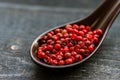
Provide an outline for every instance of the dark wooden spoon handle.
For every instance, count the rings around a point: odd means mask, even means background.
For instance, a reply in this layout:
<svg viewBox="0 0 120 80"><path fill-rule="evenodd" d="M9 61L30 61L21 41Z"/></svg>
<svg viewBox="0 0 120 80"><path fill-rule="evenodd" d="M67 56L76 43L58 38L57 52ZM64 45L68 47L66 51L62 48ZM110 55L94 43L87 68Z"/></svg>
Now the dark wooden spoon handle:
<svg viewBox="0 0 120 80"><path fill-rule="evenodd" d="M90 26L94 29L92 30L99 28L101 28L104 32L108 26L110 28L111 25L117 16L120 12L120 0L105 0L95 9L97 10L93 11L94 12L87 17L81 21L78 21L77 24L91 25Z"/></svg>
<svg viewBox="0 0 120 80"><path fill-rule="evenodd" d="M99 9L98 8L99 12L98 10L99 13L99 14L96 20L97 22L98 23L91 25L94 26L96 25L97 27L98 29L98 27L103 29L104 30L107 28L105 27L109 27L109 29L111 25L117 16L120 12L120 0L105 0ZM102 8L101 9L101 7L102 7ZM102 10L103 9L105 10ZM97 15L97 14L96 13L96 15Z"/></svg>

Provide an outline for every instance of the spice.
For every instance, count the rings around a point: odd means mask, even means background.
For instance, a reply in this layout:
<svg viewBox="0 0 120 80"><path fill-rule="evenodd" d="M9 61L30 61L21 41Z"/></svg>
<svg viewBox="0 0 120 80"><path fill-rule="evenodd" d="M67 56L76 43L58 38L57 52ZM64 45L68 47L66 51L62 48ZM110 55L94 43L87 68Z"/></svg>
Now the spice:
<svg viewBox="0 0 120 80"><path fill-rule="evenodd" d="M95 49L95 48L99 42L101 35L102 37L103 31L101 29L97 29L93 31L92 31L90 26L80 25L74 24L72 25L66 25L65 28L58 28L49 32L40 39L40 43L41 43L39 48L38 50L38 54L37 54L39 59L43 60L44 62L51 65L55 65L58 66L71 64L82 60L91 54Z"/></svg>

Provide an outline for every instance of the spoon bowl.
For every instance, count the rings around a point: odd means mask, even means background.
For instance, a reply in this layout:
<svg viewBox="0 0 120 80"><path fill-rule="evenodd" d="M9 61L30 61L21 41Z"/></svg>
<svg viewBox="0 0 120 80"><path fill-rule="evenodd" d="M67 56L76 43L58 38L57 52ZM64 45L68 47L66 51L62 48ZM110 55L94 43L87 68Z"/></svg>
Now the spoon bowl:
<svg viewBox="0 0 120 80"><path fill-rule="evenodd" d="M98 49L102 43L105 38L105 37L111 26L113 22L119 13L120 11L120 0L105 0L105 1L101 3L101 4L92 14L85 18L81 20L78 20L64 24L51 29L43 33L34 40L31 46L30 53L31 57L34 61L40 65L45 66L43 67L54 68L65 68L74 66L80 64L90 58ZM42 36L53 30L57 28L61 28L66 26L68 24L72 24L70 25L74 24L81 25L81 24L88 25L90 26L92 30L100 29L104 32L103 33L102 37L101 37L99 42L95 49L89 56L78 62L67 65L60 66L56 66L47 64L39 59L37 56L38 49L40 45L40 42L39 42Z"/></svg>

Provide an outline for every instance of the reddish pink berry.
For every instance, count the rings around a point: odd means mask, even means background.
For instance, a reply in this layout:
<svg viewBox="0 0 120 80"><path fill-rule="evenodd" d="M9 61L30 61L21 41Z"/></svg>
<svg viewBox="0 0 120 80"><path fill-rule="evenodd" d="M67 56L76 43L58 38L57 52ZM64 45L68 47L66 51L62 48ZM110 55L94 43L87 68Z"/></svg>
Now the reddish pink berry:
<svg viewBox="0 0 120 80"><path fill-rule="evenodd" d="M89 47L85 45L86 46L81 47L84 49L87 49Z"/></svg>
<svg viewBox="0 0 120 80"><path fill-rule="evenodd" d="M61 37L63 36L62 33L57 33L56 36Z"/></svg>
<svg viewBox="0 0 120 80"><path fill-rule="evenodd" d="M83 40L82 36L77 36L76 39L78 41L82 41Z"/></svg>
<svg viewBox="0 0 120 80"><path fill-rule="evenodd" d="M79 57L80 62L82 59L83 61L83 58L81 54Z"/></svg>
<svg viewBox="0 0 120 80"><path fill-rule="evenodd" d="M82 30L86 28L85 27L84 25L80 25L80 28L78 29Z"/></svg>
<svg viewBox="0 0 120 80"><path fill-rule="evenodd" d="M72 64L73 62L72 58L69 58L65 60L65 63L68 64Z"/></svg>
<svg viewBox="0 0 120 80"><path fill-rule="evenodd" d="M80 54L84 54L85 53L85 49L81 49L79 50Z"/></svg>
<svg viewBox="0 0 120 80"><path fill-rule="evenodd" d="M71 39L75 40L77 37L77 35L76 34L72 34Z"/></svg>
<svg viewBox="0 0 120 80"><path fill-rule="evenodd" d="M57 65L58 64L57 60L52 60L51 63L53 65Z"/></svg>
<svg viewBox="0 0 120 80"><path fill-rule="evenodd" d="M63 42L66 40L63 38L61 38L60 41Z"/></svg>
<svg viewBox="0 0 120 80"><path fill-rule="evenodd" d="M81 46L79 47L82 47L86 44L82 41L80 41L77 43Z"/></svg>
<svg viewBox="0 0 120 80"><path fill-rule="evenodd" d="M73 44L72 43L68 43L67 47L68 46L69 47L73 47Z"/></svg>
<svg viewBox="0 0 120 80"><path fill-rule="evenodd" d="M86 34L90 35L94 35L95 34L91 31L90 31Z"/></svg>
<svg viewBox="0 0 120 80"><path fill-rule="evenodd" d="M82 54L86 57L90 55L90 50L86 49L84 54Z"/></svg>
<svg viewBox="0 0 120 80"><path fill-rule="evenodd" d="M96 29L95 31L94 29L93 34L97 34Z"/></svg>
<svg viewBox="0 0 120 80"><path fill-rule="evenodd" d="M44 52L40 51L39 53L38 51L38 57L42 59L45 58L46 58L46 54Z"/></svg>
<svg viewBox="0 0 120 80"><path fill-rule="evenodd" d="M71 53L68 52L64 54L65 59L66 58L70 58L71 57Z"/></svg>
<svg viewBox="0 0 120 80"><path fill-rule="evenodd" d="M53 50L53 46L52 45L48 45L47 47L47 51L48 49L49 51Z"/></svg>
<svg viewBox="0 0 120 80"><path fill-rule="evenodd" d="M73 47L76 49L76 48L80 48L80 46L81 45L77 44Z"/></svg>
<svg viewBox="0 0 120 80"><path fill-rule="evenodd" d="M78 35L83 36L84 36L84 32L82 31L80 31L79 30Z"/></svg>
<svg viewBox="0 0 120 80"><path fill-rule="evenodd" d="M72 56L76 56L78 54L74 51L72 51L71 54Z"/></svg>
<svg viewBox="0 0 120 80"><path fill-rule="evenodd" d="M58 52L56 51L58 50L54 49L53 48L52 53L56 54Z"/></svg>
<svg viewBox="0 0 120 80"><path fill-rule="evenodd" d="M44 51L48 50L47 49L47 47L48 46L45 45L41 46L41 50Z"/></svg>
<svg viewBox="0 0 120 80"><path fill-rule="evenodd" d="M63 36L64 38L69 37L69 34L67 33L66 32Z"/></svg>
<svg viewBox="0 0 120 80"><path fill-rule="evenodd" d="M87 40L88 41L85 41L86 46L87 46L91 45L91 41Z"/></svg>
<svg viewBox="0 0 120 80"><path fill-rule="evenodd" d="M78 34L78 30L77 29L73 29L73 33L74 33Z"/></svg>
<svg viewBox="0 0 120 80"><path fill-rule="evenodd" d="M72 25L66 25L65 29L66 28L67 29L68 28L72 28Z"/></svg>
<svg viewBox="0 0 120 80"><path fill-rule="evenodd" d="M94 45L90 45L88 48L90 52L93 52L94 50Z"/></svg>
<svg viewBox="0 0 120 80"><path fill-rule="evenodd" d="M88 35L87 37L89 41L90 39L90 42L93 38L93 36L92 35Z"/></svg>
<svg viewBox="0 0 120 80"><path fill-rule="evenodd" d="M56 55L55 54L51 54L51 56L49 56L53 59L56 59Z"/></svg>
<svg viewBox="0 0 120 80"><path fill-rule="evenodd" d="M79 48L75 48L75 52L78 53L80 52L80 49Z"/></svg>
<svg viewBox="0 0 120 80"><path fill-rule="evenodd" d="M47 44L50 44L52 41L52 39L48 39L50 40L47 40Z"/></svg>
<svg viewBox="0 0 120 80"><path fill-rule="evenodd" d="M91 30L90 26L86 26L85 28L88 32L89 31Z"/></svg>
<svg viewBox="0 0 120 80"><path fill-rule="evenodd" d="M45 35L45 36L42 37L41 40L45 40L49 37Z"/></svg>
<svg viewBox="0 0 120 80"><path fill-rule="evenodd" d="M57 55L56 58L58 60L62 60L64 58L60 55Z"/></svg>
<svg viewBox="0 0 120 80"><path fill-rule="evenodd" d="M99 41L97 37L94 37L93 39L94 43L98 43Z"/></svg>
<svg viewBox="0 0 120 80"><path fill-rule="evenodd" d="M61 40L57 40L56 43L61 44L62 44L62 41Z"/></svg>
<svg viewBox="0 0 120 80"><path fill-rule="evenodd" d="M51 34L54 35L54 31L50 31Z"/></svg>
<svg viewBox="0 0 120 80"><path fill-rule="evenodd" d="M41 51L42 51L42 47L39 47L38 52Z"/></svg>
<svg viewBox="0 0 120 80"><path fill-rule="evenodd" d="M76 58L73 56L69 57L73 60L73 63L76 62Z"/></svg>
<svg viewBox="0 0 120 80"><path fill-rule="evenodd" d="M67 33L67 30L65 29L63 29L61 33L63 34L63 35Z"/></svg>
<svg viewBox="0 0 120 80"><path fill-rule="evenodd" d="M67 37L66 39L65 37L65 42L67 42L71 40L71 39Z"/></svg>
<svg viewBox="0 0 120 80"><path fill-rule="evenodd" d="M63 53L64 53L64 49L62 48L59 50Z"/></svg>
<svg viewBox="0 0 120 80"><path fill-rule="evenodd" d="M70 49L70 51L74 51L75 48L74 47L70 47L69 51Z"/></svg>
<svg viewBox="0 0 120 80"><path fill-rule="evenodd" d="M98 35L102 35L103 33L104 32L100 29L97 29L96 32Z"/></svg>
<svg viewBox="0 0 120 80"><path fill-rule="evenodd" d="M68 33L69 32L73 32L73 30L70 26L69 28L67 28Z"/></svg>
<svg viewBox="0 0 120 80"><path fill-rule="evenodd" d="M61 46L61 45L57 43L56 45L55 43L55 49L60 50Z"/></svg>
<svg viewBox="0 0 120 80"><path fill-rule="evenodd" d="M51 33L48 33L47 35L50 39L53 35Z"/></svg>
<svg viewBox="0 0 120 80"><path fill-rule="evenodd" d="M77 24L74 24L73 27L73 29L77 29L78 31L79 27Z"/></svg>
<svg viewBox="0 0 120 80"><path fill-rule="evenodd" d="M83 34L87 34L89 32L85 29L81 30L85 33Z"/></svg>
<svg viewBox="0 0 120 80"><path fill-rule="evenodd" d="M52 64L53 59L51 58L49 58L49 60L48 58L46 62L49 62L47 63Z"/></svg>
<svg viewBox="0 0 120 80"><path fill-rule="evenodd" d="M66 45L64 48L64 52L66 53L69 52L69 49Z"/></svg>
<svg viewBox="0 0 120 80"><path fill-rule="evenodd" d="M59 36L52 36L55 41L59 40Z"/></svg>
<svg viewBox="0 0 120 80"><path fill-rule="evenodd" d="M88 38L83 38L83 40L84 42L88 40Z"/></svg>
<svg viewBox="0 0 120 80"><path fill-rule="evenodd" d="M83 59L82 55L78 54L75 56L75 58L77 61L81 61Z"/></svg>
<svg viewBox="0 0 120 80"><path fill-rule="evenodd" d="M55 33L60 33L61 31L61 29L57 28L59 29L55 29Z"/></svg>
<svg viewBox="0 0 120 80"><path fill-rule="evenodd" d="M98 34L94 34L94 38L95 37L99 38L100 36Z"/></svg>
<svg viewBox="0 0 120 80"><path fill-rule="evenodd" d="M63 52L61 51L60 50L59 55L63 56Z"/></svg>
<svg viewBox="0 0 120 80"><path fill-rule="evenodd" d="M64 65L65 64L64 60L60 60L58 63L58 65Z"/></svg>

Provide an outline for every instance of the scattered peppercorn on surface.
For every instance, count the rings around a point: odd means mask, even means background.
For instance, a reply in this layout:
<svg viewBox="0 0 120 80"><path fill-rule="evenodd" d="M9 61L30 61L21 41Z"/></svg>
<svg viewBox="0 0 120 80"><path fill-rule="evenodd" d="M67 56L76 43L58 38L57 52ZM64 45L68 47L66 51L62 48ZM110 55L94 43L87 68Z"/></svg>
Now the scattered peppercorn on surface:
<svg viewBox="0 0 120 80"><path fill-rule="evenodd" d="M38 58L47 64L52 65L59 66L71 64L82 60L88 56L92 53L99 42L100 41L100 37L103 35L103 31L101 29L97 29L93 31L92 31L90 26L80 25L74 24L72 25L67 25L63 28L58 28L47 33L43 36L42 37L40 40L40 44L37 55Z"/></svg>

